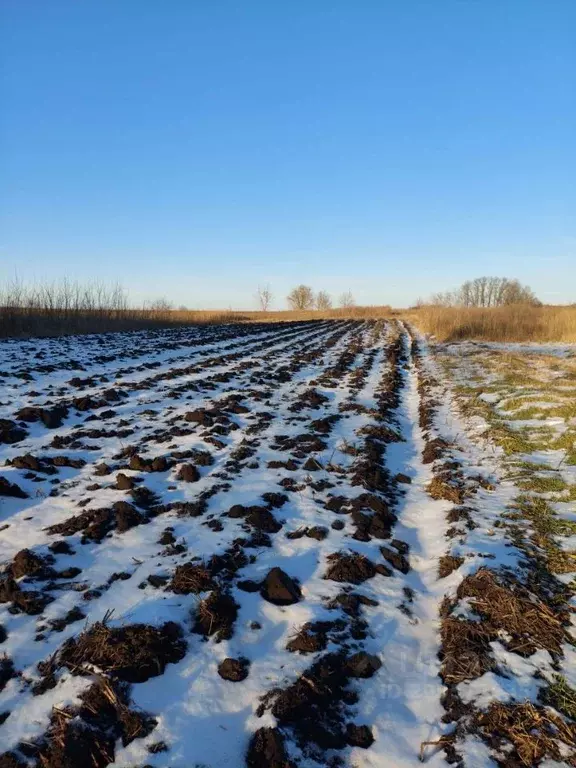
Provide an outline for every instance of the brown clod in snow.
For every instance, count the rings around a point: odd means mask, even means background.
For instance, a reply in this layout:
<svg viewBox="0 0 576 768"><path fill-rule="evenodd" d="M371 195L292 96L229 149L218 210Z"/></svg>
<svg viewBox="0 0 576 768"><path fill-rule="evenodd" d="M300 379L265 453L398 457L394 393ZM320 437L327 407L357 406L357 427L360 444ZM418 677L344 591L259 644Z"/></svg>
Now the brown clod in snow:
<svg viewBox="0 0 576 768"><path fill-rule="evenodd" d="M349 745L366 749L370 747L374 741L374 739L371 728L366 725L362 725L348 724L346 730L346 738Z"/></svg>
<svg viewBox="0 0 576 768"><path fill-rule="evenodd" d="M383 664L377 656L362 651L355 654L348 659L346 663L346 670L348 675L357 678L371 678L380 668Z"/></svg>
<svg viewBox="0 0 576 768"><path fill-rule="evenodd" d="M190 463L187 463L180 466L177 475L177 479L183 482L191 483L192 482L197 482L200 478L200 474L196 466Z"/></svg>
<svg viewBox="0 0 576 768"><path fill-rule="evenodd" d="M403 574L407 574L410 570L410 566L408 560L405 556L386 547L382 546L380 550L384 559Z"/></svg>
<svg viewBox="0 0 576 768"><path fill-rule="evenodd" d="M337 552L328 556L327 559L330 564L324 578L338 582L346 582L354 584L359 584L375 576L377 572L373 563L367 558L362 555L355 553L347 553Z"/></svg>
<svg viewBox="0 0 576 768"><path fill-rule="evenodd" d="M27 435L27 431L19 427L18 427L14 421L7 419L0 419L0 444L14 444L24 439Z"/></svg>
<svg viewBox="0 0 576 768"><path fill-rule="evenodd" d="M313 457L309 457L304 464L302 469L309 472L312 471L312 472L320 470L324 467Z"/></svg>
<svg viewBox="0 0 576 768"><path fill-rule="evenodd" d="M441 438L436 438L426 443L422 455L422 462L425 464L431 463L441 458L448 447L448 443Z"/></svg>
<svg viewBox="0 0 576 768"><path fill-rule="evenodd" d="M246 522L250 525L259 530L268 533L276 533L283 527L276 519L272 513L265 507L254 506L249 508L248 514L246 517Z"/></svg>
<svg viewBox="0 0 576 768"><path fill-rule="evenodd" d="M0 496L24 499L28 498L28 494L21 488L16 483L12 483L4 477L0 477Z"/></svg>
<svg viewBox="0 0 576 768"><path fill-rule="evenodd" d="M216 635L217 640L232 638L234 625L237 615L239 606L230 594L217 590L213 590L208 597L200 602L196 610L193 631L206 637Z"/></svg>
<svg viewBox="0 0 576 768"><path fill-rule="evenodd" d="M428 494L435 500L446 500L456 504L463 504L467 495L465 487L459 484L453 484L443 477L435 476L427 487Z"/></svg>
<svg viewBox="0 0 576 768"><path fill-rule="evenodd" d="M44 768L76 768L80 766L90 766L90 768L105 768L115 760L115 738L98 730L87 727L82 723L68 717L61 710L54 710L46 744L40 753L40 765Z"/></svg>
<svg viewBox="0 0 576 768"><path fill-rule="evenodd" d="M209 570L205 565L198 563L188 562L177 567L169 587L174 592L178 594L198 594L202 592L214 589L215 585Z"/></svg>
<svg viewBox="0 0 576 768"><path fill-rule="evenodd" d="M269 571L262 584L261 591L262 597L269 602L281 606L290 605L298 602L301 598L301 590L297 583L281 569L278 567L274 567Z"/></svg>
<svg viewBox="0 0 576 768"><path fill-rule="evenodd" d="M167 664L179 662L185 655L187 644L183 638L181 628L175 622L167 622L159 627L143 624L136 624L113 628L102 622L97 622L77 637L69 640L62 646L58 658L59 664L68 668L75 674L81 673L85 664L92 664L116 678L133 683L142 682L162 674Z"/></svg>
<svg viewBox="0 0 576 768"><path fill-rule="evenodd" d="M38 578L47 578L54 574L49 566L48 559L40 556L28 549L23 549L16 554L7 571L13 578L18 579L24 576L28 576Z"/></svg>
<svg viewBox="0 0 576 768"><path fill-rule="evenodd" d="M458 569L464 562L464 558L462 557L450 555L445 555L439 558L438 577L440 578L444 578L451 574L453 571Z"/></svg>
<svg viewBox="0 0 576 768"><path fill-rule="evenodd" d="M119 473L116 478L116 488L119 490L131 490L135 487L136 483L135 479L123 473Z"/></svg>
<svg viewBox="0 0 576 768"><path fill-rule="evenodd" d="M248 676L250 663L247 659L243 658L236 659L232 658L227 658L218 665L218 673L223 679L235 682L239 682L243 680Z"/></svg>
<svg viewBox="0 0 576 768"><path fill-rule="evenodd" d="M206 410L202 409L198 409L196 410L187 412L184 417L186 421L190 422L197 423L203 426L208 427L212 426L215 420L208 414Z"/></svg>
<svg viewBox="0 0 576 768"><path fill-rule="evenodd" d="M16 676L16 672L14 668L12 660L5 655L0 658L0 692L3 690L9 680Z"/></svg>
<svg viewBox="0 0 576 768"><path fill-rule="evenodd" d="M325 649L328 641L328 633L342 631L346 628L346 623L342 620L337 621L326 621L308 622L303 625L299 631L287 644L286 649L292 652L309 653L320 651Z"/></svg>
<svg viewBox="0 0 576 768"><path fill-rule="evenodd" d="M346 666L346 658L344 653L327 653L301 674L296 681L273 696L274 700L271 711L280 725L291 729L300 747L306 750L316 747L323 751L327 749L341 749L346 745L345 722L347 705L356 702L357 696L348 688L349 676Z"/></svg>
<svg viewBox="0 0 576 768"><path fill-rule="evenodd" d="M118 532L124 532L144 522L144 517L136 510L134 506L127 502L121 501L114 503L113 507L115 515L116 525Z"/></svg>
<svg viewBox="0 0 576 768"><path fill-rule="evenodd" d="M249 768L293 768L293 764L289 762L284 745L284 738L281 733L277 728L267 728L259 728L251 737L246 758L246 763Z"/></svg>

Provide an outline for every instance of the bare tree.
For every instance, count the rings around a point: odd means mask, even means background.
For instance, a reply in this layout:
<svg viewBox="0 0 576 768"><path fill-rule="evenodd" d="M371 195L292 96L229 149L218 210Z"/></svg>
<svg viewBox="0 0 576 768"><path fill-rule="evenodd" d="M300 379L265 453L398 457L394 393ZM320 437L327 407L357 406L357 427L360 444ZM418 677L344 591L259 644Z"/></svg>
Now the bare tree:
<svg viewBox="0 0 576 768"><path fill-rule="evenodd" d="M339 304L341 308L348 309L355 307L355 301L353 295L351 291L347 291L342 293L339 299Z"/></svg>
<svg viewBox="0 0 576 768"><path fill-rule="evenodd" d="M171 302L164 297L159 297L152 300L145 301L143 306L144 310L147 310L152 313L159 314L167 314L173 310L173 306Z"/></svg>
<svg viewBox="0 0 576 768"><path fill-rule="evenodd" d="M258 286L256 295L261 311L265 312L269 309L273 299L273 295L269 284L262 286Z"/></svg>
<svg viewBox="0 0 576 768"><path fill-rule="evenodd" d="M332 308L332 300L329 294L325 291L319 291L316 296L315 301L316 310L320 310L324 311Z"/></svg>
<svg viewBox="0 0 576 768"><path fill-rule="evenodd" d="M305 310L314 308L315 299L313 290L308 286L301 284L292 290L287 297L288 303L293 310Z"/></svg>
<svg viewBox="0 0 576 768"><path fill-rule="evenodd" d="M540 305L540 302L528 286L524 286L516 279L496 277L481 277L473 280L464 282L460 288L455 291L434 294L431 298L431 303L442 306L487 307L502 306L514 304L528 304L534 306Z"/></svg>

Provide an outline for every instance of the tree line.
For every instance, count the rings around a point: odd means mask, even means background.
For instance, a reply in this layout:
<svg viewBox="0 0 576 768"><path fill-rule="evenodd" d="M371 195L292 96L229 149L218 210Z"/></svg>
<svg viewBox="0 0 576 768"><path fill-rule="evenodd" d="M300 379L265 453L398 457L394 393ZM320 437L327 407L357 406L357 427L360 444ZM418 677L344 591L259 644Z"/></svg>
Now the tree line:
<svg viewBox="0 0 576 768"><path fill-rule="evenodd" d="M286 299L289 307L293 310L318 310L325 311L333 308L334 304L331 295L327 292L323 290L316 292L309 286L301 284L291 290ZM274 297L269 285L258 287L256 295L259 307L263 311L269 311ZM351 291L345 291L338 297L337 304L340 308L347 309L354 307L356 305L355 300Z"/></svg>
<svg viewBox="0 0 576 768"><path fill-rule="evenodd" d="M541 303L529 286L523 285L516 279L497 277L480 277L465 282L455 291L442 292L433 294L430 299L431 305L442 306L480 307L486 308L520 304L525 304L540 307Z"/></svg>

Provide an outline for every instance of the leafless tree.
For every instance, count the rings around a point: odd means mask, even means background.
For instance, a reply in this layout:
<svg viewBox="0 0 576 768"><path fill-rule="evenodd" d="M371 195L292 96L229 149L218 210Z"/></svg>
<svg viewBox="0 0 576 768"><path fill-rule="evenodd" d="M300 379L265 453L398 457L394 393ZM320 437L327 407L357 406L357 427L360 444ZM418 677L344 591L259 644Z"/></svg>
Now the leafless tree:
<svg viewBox="0 0 576 768"><path fill-rule="evenodd" d="M351 291L347 291L342 293L339 299L339 304L341 308L348 309L355 307L355 301L353 295Z"/></svg>
<svg viewBox="0 0 576 768"><path fill-rule="evenodd" d="M269 284L262 286L259 285L257 291L257 298L261 311L265 312L268 311L273 300L273 295Z"/></svg>
<svg viewBox="0 0 576 768"><path fill-rule="evenodd" d="M144 309L152 313L161 314L167 314L173 310L173 304L169 300L164 297L158 297L158 298L144 302Z"/></svg>
<svg viewBox="0 0 576 768"><path fill-rule="evenodd" d="M315 299L313 290L308 286L301 284L292 290L287 297L288 303L293 310L306 310L314 308Z"/></svg>
<svg viewBox="0 0 576 768"><path fill-rule="evenodd" d="M517 279L513 279L497 277L481 277L473 280L464 282L460 288L453 292L435 293L431 298L431 303L442 306L487 307L502 306L516 304L528 304L536 307L540 302L530 288L521 284Z"/></svg>
<svg viewBox="0 0 576 768"><path fill-rule="evenodd" d="M315 301L316 310L320 310L324 311L332 308L332 300L329 294L325 291L319 291L316 296Z"/></svg>

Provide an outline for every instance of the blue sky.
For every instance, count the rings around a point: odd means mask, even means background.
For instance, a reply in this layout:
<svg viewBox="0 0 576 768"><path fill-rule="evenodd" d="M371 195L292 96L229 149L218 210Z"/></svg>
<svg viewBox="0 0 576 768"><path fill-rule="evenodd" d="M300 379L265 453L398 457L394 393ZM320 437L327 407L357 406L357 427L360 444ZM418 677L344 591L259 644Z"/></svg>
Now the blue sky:
<svg viewBox="0 0 576 768"><path fill-rule="evenodd" d="M576 301L576 2L572 0L266 0L3 0L0 7L0 160L0 274L30 279L119 280L135 300L162 295L189 306L249 308L258 283L270 283L280 308L291 285L301 281L336 294L350 288L360 303L403 305L481 274L514 276L529 284L547 302Z"/></svg>

